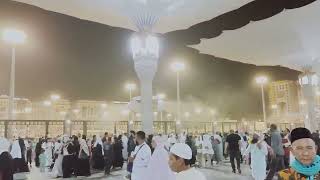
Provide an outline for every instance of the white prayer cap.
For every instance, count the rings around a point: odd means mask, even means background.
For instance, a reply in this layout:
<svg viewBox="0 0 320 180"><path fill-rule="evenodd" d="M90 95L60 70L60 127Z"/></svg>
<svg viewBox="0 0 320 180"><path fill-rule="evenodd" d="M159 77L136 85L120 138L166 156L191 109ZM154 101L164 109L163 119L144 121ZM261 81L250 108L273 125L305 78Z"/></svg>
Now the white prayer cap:
<svg viewBox="0 0 320 180"><path fill-rule="evenodd" d="M2 154L4 152L9 152L10 144L10 143L7 139L3 138L0 138L0 154Z"/></svg>
<svg viewBox="0 0 320 180"><path fill-rule="evenodd" d="M177 143L173 145L170 150L171 153L174 154L179 157L184 159L188 160L192 159L192 151L190 147L186 144L182 143Z"/></svg>

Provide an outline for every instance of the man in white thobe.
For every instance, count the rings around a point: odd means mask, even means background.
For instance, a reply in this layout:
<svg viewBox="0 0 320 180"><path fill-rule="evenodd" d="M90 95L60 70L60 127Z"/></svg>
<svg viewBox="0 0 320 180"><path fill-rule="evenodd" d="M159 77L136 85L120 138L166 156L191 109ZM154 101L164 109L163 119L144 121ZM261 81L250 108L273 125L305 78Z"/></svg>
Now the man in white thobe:
<svg viewBox="0 0 320 180"><path fill-rule="evenodd" d="M192 152L191 148L187 145L183 143L177 143L170 148L169 163L170 168L172 171L177 173L176 176L176 180L206 180L206 177L199 171L194 168L190 168L190 161L192 158Z"/></svg>
<svg viewBox="0 0 320 180"><path fill-rule="evenodd" d="M128 143L128 138L125 133L124 135L123 133L122 138L122 140L121 138L123 147L122 154L124 159L127 160L128 156L128 149L127 151Z"/></svg>
<svg viewBox="0 0 320 180"><path fill-rule="evenodd" d="M151 150L149 146L145 143L145 138L146 136L144 132L142 131L140 131L136 133L136 141L138 144L138 146L136 146L134 152L132 153L130 158L128 158L130 162L133 162L133 167L131 176L131 180L148 180L148 174L146 173L149 162L151 158Z"/></svg>
<svg viewBox="0 0 320 180"><path fill-rule="evenodd" d="M268 155L267 144L264 140L264 137L259 135L255 133L253 136L252 142L251 143L246 150L244 155L247 156L248 156L250 152L251 156L251 165L252 177L256 180L262 180L266 179L266 156Z"/></svg>

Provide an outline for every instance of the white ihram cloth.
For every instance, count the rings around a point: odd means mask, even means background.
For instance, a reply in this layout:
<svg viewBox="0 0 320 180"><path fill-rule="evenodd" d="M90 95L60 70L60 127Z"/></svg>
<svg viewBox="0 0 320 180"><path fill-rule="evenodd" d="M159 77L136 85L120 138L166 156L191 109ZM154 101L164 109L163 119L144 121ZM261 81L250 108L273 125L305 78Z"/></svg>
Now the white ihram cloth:
<svg viewBox="0 0 320 180"><path fill-rule="evenodd" d="M54 166L51 172L52 176L55 177L62 177L63 175L62 165L63 157L62 151L63 149L63 144L61 143L56 142L55 145L55 154L58 154L58 158L55 161Z"/></svg>
<svg viewBox="0 0 320 180"><path fill-rule="evenodd" d="M164 142L165 144L166 139L162 137L156 136L152 138L156 145L155 149L151 157L146 173L148 173L148 180L175 180L175 178L174 174L171 170L168 163L169 159L169 155L167 149L166 151Z"/></svg>
<svg viewBox="0 0 320 180"><path fill-rule="evenodd" d="M21 150L18 140L15 140L12 145L12 148L10 153L13 159L18 158L20 158L18 159L22 158Z"/></svg>
<svg viewBox="0 0 320 180"><path fill-rule="evenodd" d="M45 153L44 153L46 157L46 166L51 166L53 161L52 153L53 149L53 145L52 142L45 142L42 144L42 148L45 149Z"/></svg>
<svg viewBox="0 0 320 180"><path fill-rule="evenodd" d="M176 180L206 180L206 177L199 171L194 168L191 168L185 171L180 172L176 174Z"/></svg>
<svg viewBox="0 0 320 180"><path fill-rule="evenodd" d="M101 145L102 149L102 155L104 155L103 144L101 137L97 137L95 142L94 147L96 147L99 143Z"/></svg>
<svg viewBox="0 0 320 180"><path fill-rule="evenodd" d="M250 152L251 154L251 161L252 175L255 180L264 180L266 177L266 157L268 153L267 146L267 145L263 140L261 143L261 148L260 150L257 146L257 142L256 144L250 144L245 152L245 155L248 155Z"/></svg>
<svg viewBox="0 0 320 180"><path fill-rule="evenodd" d="M214 153L212 146L211 140L211 136L207 134L205 135L203 135L202 150L202 154L206 154L213 155Z"/></svg>
<svg viewBox="0 0 320 180"><path fill-rule="evenodd" d="M121 140L122 140L123 149L122 152L123 158L126 159L128 158L128 153L127 149L128 145L128 137L124 135L123 135Z"/></svg>
<svg viewBox="0 0 320 180"><path fill-rule="evenodd" d="M79 155L80 155L82 150L89 156L90 155L89 150L89 148L86 141L84 139L80 139L79 141L80 147Z"/></svg>
<svg viewBox="0 0 320 180"><path fill-rule="evenodd" d="M0 155L4 152L9 152L10 144L10 142L5 138L0 138Z"/></svg>
<svg viewBox="0 0 320 180"><path fill-rule="evenodd" d="M148 178L148 173L146 173L149 162L151 158L151 150L149 146L145 143L135 147L135 149L131 156L131 157L135 157L134 161L133 162L133 167L131 176L131 180L151 180L149 179Z"/></svg>

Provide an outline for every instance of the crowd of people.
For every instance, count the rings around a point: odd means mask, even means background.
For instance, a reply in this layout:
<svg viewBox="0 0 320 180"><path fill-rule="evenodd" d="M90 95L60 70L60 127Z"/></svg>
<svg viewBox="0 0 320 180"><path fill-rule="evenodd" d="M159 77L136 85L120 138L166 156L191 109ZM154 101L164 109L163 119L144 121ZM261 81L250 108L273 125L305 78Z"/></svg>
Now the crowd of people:
<svg viewBox="0 0 320 180"><path fill-rule="evenodd" d="M187 180L191 179L206 180L205 176L195 167L207 167L218 166L229 159L233 173L242 173L240 164L249 164L254 180L271 180L276 176L282 180L303 180L320 179L320 160L318 147L320 143L319 132L311 133L307 128L298 128L291 130L279 131L273 123L268 130L264 132L250 134L246 132L241 133L232 130L228 133L220 133L195 135L186 133L165 135L147 135L142 131L126 133L116 136L106 132L102 137L94 135L91 139L79 134L72 136L63 135L53 139L47 138L40 138L36 143L29 139L18 138L11 141L0 137L0 180L12 180L15 173L28 172L33 164L42 172L52 177L61 177L66 178L80 176L89 176L93 173L103 171L107 177L115 170L126 168L127 172L125 178L133 180Z"/></svg>

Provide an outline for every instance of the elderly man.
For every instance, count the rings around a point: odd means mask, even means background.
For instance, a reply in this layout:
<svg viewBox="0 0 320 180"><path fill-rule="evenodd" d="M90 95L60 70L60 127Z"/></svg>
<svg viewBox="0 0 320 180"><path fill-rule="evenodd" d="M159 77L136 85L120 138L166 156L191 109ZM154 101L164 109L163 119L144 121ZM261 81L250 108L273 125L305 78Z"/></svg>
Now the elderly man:
<svg viewBox="0 0 320 180"><path fill-rule="evenodd" d="M176 176L176 180L206 180L205 176L199 171L194 168L190 168L190 161L192 158L192 152L191 148L187 145L183 143L177 143L172 146L170 150L169 161L169 165L172 171L177 173Z"/></svg>
<svg viewBox="0 0 320 180"><path fill-rule="evenodd" d="M320 179L320 156L316 155L317 149L315 143L312 139L312 136L309 130L305 128L297 128L292 131L290 135L291 147L291 151L295 157L295 160L290 164L290 168L279 172L279 180L316 180Z"/></svg>

